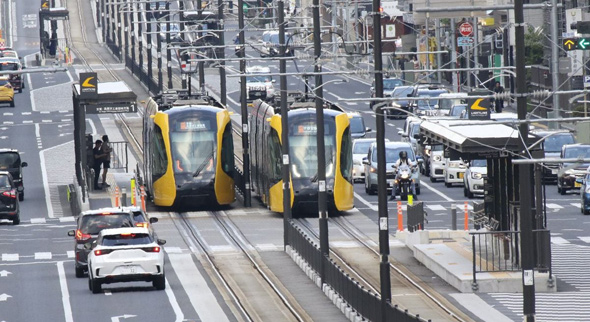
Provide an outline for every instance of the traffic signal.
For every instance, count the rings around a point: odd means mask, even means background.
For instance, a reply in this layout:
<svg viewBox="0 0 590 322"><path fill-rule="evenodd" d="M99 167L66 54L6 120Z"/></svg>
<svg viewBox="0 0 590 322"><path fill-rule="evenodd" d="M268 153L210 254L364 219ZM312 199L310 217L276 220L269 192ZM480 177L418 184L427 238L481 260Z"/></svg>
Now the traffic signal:
<svg viewBox="0 0 590 322"><path fill-rule="evenodd" d="M590 37L587 37L583 38L569 38L563 39L563 44L562 42L563 47L566 51L579 50L590 50Z"/></svg>
<svg viewBox="0 0 590 322"><path fill-rule="evenodd" d="M575 22L570 25L571 29L576 30L577 30L578 33L583 34L590 34L590 21L577 21L579 22Z"/></svg>

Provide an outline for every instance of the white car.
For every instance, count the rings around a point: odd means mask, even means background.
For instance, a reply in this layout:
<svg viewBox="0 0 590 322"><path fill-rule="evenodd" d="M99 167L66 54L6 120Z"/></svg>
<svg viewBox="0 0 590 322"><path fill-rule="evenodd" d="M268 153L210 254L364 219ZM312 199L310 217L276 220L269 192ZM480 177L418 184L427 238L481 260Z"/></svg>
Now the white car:
<svg viewBox="0 0 590 322"><path fill-rule="evenodd" d="M458 183L463 184L463 178L465 174L466 166L462 160L450 160L446 157L444 165L444 181L446 187L450 187L454 184Z"/></svg>
<svg viewBox="0 0 590 322"><path fill-rule="evenodd" d="M435 182L440 179L444 179L445 175L444 174L445 161L444 154L444 150L442 145L433 145L430 152L429 165L428 163L429 169L428 174L431 182Z"/></svg>
<svg viewBox="0 0 590 322"><path fill-rule="evenodd" d="M246 68L246 79L247 101L251 102L257 99L268 101L274 98L275 94L274 81L270 75L270 68L268 67L256 66Z"/></svg>
<svg viewBox="0 0 590 322"><path fill-rule="evenodd" d="M370 146L375 142L376 142L376 138L360 138L354 140L352 149L353 155L353 182L358 182L356 181L365 182L365 177L364 166L362 162L363 158L367 157ZM384 140L387 142L390 140L386 139Z"/></svg>
<svg viewBox="0 0 590 322"><path fill-rule="evenodd" d="M139 227L125 228L105 229L100 232L98 238L91 244L84 245L91 250L88 257L89 288L94 294L102 292L102 284L132 281L143 281L152 282L154 287L159 290L165 289L164 254L161 245L165 244L165 240L155 240L147 228Z"/></svg>
<svg viewBox="0 0 590 322"><path fill-rule="evenodd" d="M469 198L473 198L475 194L480 195L484 195L484 179L487 175L487 161L484 159L477 160L471 160L465 172L464 179L464 196Z"/></svg>

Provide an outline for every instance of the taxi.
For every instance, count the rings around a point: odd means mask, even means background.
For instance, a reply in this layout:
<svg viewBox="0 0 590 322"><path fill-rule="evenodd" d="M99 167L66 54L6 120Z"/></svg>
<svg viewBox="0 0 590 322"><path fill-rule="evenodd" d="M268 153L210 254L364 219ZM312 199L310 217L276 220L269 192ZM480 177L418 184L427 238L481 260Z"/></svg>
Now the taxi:
<svg viewBox="0 0 590 322"><path fill-rule="evenodd" d="M0 76L0 103L9 103L11 107L15 107L14 98L14 91L13 87L10 82L8 76Z"/></svg>

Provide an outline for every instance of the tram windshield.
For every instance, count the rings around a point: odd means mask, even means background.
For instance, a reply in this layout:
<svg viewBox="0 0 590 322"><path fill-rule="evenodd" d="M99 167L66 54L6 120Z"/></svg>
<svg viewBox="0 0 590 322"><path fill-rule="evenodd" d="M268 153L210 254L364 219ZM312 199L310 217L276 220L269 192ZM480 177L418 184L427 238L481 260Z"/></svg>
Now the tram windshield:
<svg viewBox="0 0 590 322"><path fill-rule="evenodd" d="M171 131L170 136L174 173L192 173L195 177L201 174L209 173L215 171L216 143L216 132L211 130L202 119L200 122L192 121L177 122L176 131Z"/></svg>
<svg viewBox="0 0 590 322"><path fill-rule="evenodd" d="M317 141L317 127L314 119L312 120L300 121L290 127L290 136L289 140L290 154L292 165L291 170L294 178L303 178L308 177L313 181L317 180L318 164ZM326 119L325 126L324 140L325 146L326 178L333 178L335 174L336 151L335 124Z"/></svg>

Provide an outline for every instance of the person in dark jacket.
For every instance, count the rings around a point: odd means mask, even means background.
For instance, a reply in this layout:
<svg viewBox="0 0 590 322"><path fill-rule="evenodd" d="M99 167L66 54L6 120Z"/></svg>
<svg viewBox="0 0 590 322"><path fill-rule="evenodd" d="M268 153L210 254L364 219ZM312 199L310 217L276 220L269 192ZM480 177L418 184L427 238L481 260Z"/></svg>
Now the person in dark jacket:
<svg viewBox="0 0 590 322"><path fill-rule="evenodd" d="M102 187L98 185L98 182L100 174L100 169L104 155L102 151L102 143L104 143L100 140L96 140L95 145L93 149L93 165L92 165L94 172L94 189L99 191Z"/></svg>

